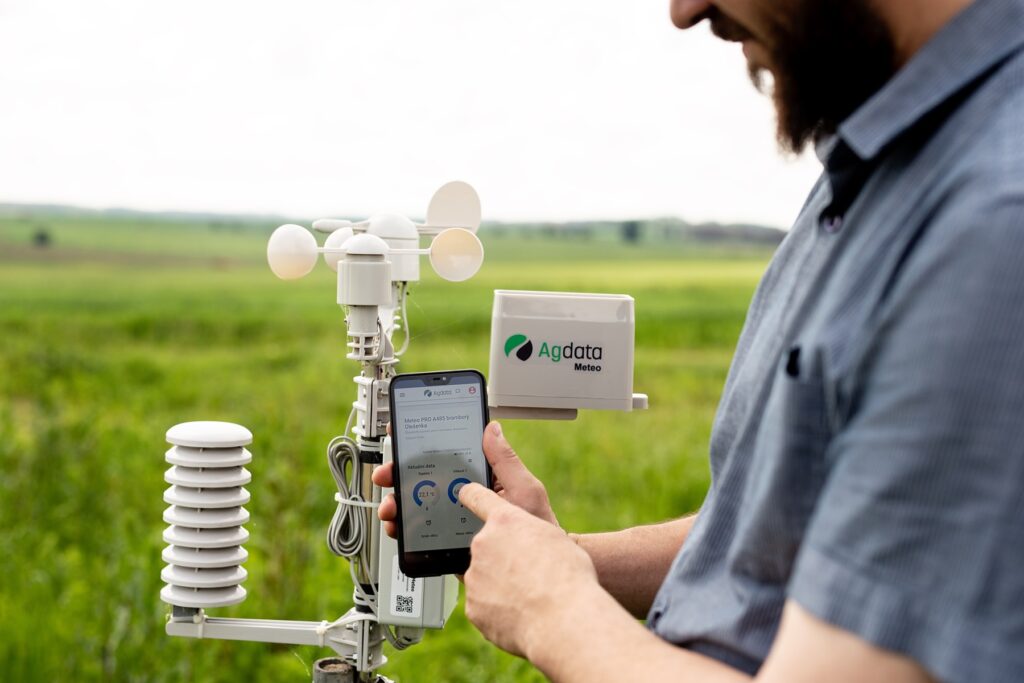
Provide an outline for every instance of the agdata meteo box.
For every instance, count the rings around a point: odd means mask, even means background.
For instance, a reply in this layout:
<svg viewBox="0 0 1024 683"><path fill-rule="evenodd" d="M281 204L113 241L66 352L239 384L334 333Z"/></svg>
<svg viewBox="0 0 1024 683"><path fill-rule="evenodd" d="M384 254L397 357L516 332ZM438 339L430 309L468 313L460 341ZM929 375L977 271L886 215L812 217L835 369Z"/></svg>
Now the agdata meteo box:
<svg viewBox="0 0 1024 683"><path fill-rule="evenodd" d="M541 416L528 409L551 409L571 411L574 418L576 409L629 410L646 407L646 396L633 394L634 322L634 299L626 295L495 290L492 319L489 382L489 402L496 416L515 416L518 408L522 416Z"/></svg>

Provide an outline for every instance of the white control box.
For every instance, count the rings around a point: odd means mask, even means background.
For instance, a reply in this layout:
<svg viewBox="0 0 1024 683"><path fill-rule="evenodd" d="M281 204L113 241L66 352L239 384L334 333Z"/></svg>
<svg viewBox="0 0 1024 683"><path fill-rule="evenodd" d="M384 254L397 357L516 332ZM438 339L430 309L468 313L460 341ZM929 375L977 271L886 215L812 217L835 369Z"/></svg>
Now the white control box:
<svg viewBox="0 0 1024 683"><path fill-rule="evenodd" d="M420 578L406 577L398 567L398 545L396 540L388 536L381 526L379 535L378 558L378 604L377 621L382 624L421 629L442 629L455 608L459 595L459 583L454 575ZM393 461L391 436L384 438L383 451L383 462L388 463ZM390 488L382 489L382 496L395 492Z"/></svg>
<svg viewBox="0 0 1024 683"><path fill-rule="evenodd" d="M626 295L495 290L492 316L489 381L489 403L495 415L543 416L543 409L571 411L574 418L576 409L631 410L635 407L646 407L646 396L633 395L634 321L634 299Z"/></svg>

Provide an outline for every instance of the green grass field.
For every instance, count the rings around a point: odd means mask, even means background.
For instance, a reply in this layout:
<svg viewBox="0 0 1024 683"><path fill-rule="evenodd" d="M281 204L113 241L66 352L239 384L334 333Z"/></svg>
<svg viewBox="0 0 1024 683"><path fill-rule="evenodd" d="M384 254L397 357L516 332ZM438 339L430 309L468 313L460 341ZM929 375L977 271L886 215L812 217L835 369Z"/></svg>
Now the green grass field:
<svg viewBox="0 0 1024 683"><path fill-rule="evenodd" d="M330 651L258 644L171 639L163 631L167 607L159 601L165 430L192 418L237 421L254 431L247 601L218 615L307 620L334 619L352 604L347 563L329 553L323 537L335 504L324 452L327 441L342 430L354 392L355 363L345 360L343 315L334 302L333 274L322 266L298 283L275 280L263 260L267 229L108 218L46 218L54 244L45 250L28 246L38 217L0 217L0 680L308 681L310 664ZM527 464L545 481L563 527L580 532L612 529L679 516L699 507L708 482L707 447L710 425L747 304L768 257L768 252L711 250L676 244L573 243L547 238L493 238L481 231L489 259L475 280L446 284L427 272L411 297L412 344L400 367L407 371L462 367L487 368L492 289L501 288L617 292L637 298L635 388L650 395L651 409L638 414L585 412L576 423L505 423L505 431ZM466 622L459 607L448 629L429 633L421 645L391 657L383 672L399 682L544 680L530 665L495 650Z"/></svg>

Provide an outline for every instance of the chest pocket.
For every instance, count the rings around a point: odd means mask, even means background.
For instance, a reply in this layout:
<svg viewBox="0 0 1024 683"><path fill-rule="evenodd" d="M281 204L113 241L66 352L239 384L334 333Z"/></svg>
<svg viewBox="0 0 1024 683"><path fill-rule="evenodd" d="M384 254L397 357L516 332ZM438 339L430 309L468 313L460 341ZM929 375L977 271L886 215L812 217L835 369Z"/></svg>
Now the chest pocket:
<svg viewBox="0 0 1024 683"><path fill-rule="evenodd" d="M809 355L795 346L780 362L753 451L741 506L736 542L732 547L731 565L734 572L758 582L785 585L788 581L795 559L826 477L826 451L833 435L829 425L830 403L825 391L820 354Z"/></svg>

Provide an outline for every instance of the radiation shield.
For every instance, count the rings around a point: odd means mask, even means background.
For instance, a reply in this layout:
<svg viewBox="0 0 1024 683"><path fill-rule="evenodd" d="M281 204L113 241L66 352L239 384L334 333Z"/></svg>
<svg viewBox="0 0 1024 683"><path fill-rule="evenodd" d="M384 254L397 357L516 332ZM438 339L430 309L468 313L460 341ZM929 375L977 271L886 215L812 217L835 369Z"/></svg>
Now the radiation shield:
<svg viewBox="0 0 1024 683"><path fill-rule="evenodd" d="M495 290L492 317L488 397L493 416L573 418L577 409L592 409L629 411L646 406L646 396L633 393L634 333L634 299L628 295ZM560 415L558 411L571 411Z"/></svg>

